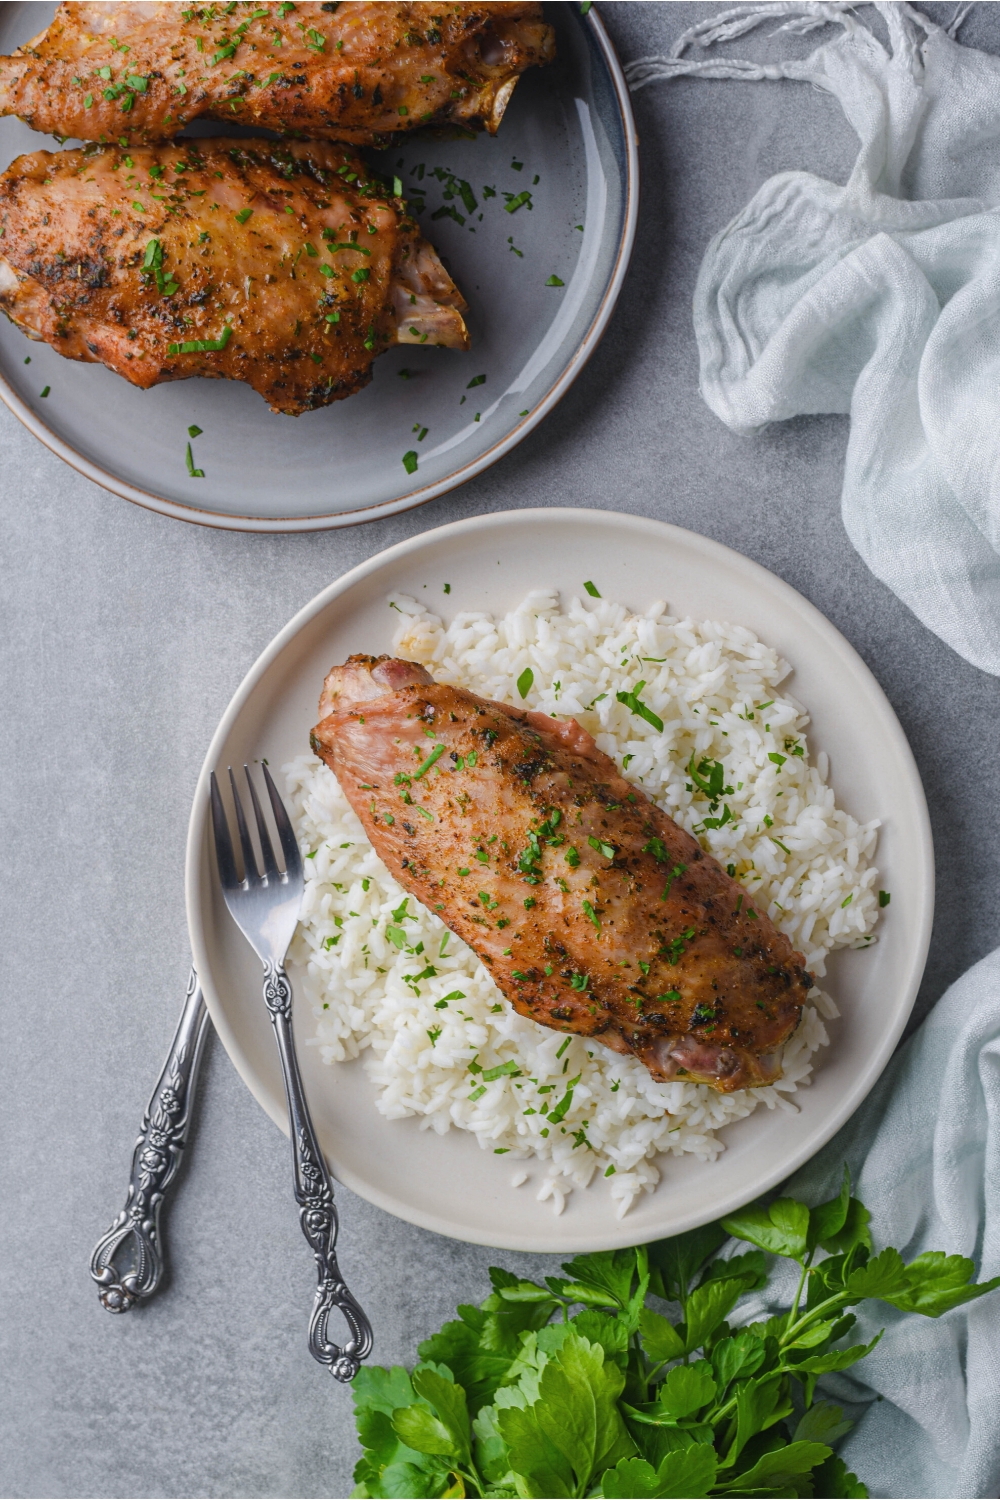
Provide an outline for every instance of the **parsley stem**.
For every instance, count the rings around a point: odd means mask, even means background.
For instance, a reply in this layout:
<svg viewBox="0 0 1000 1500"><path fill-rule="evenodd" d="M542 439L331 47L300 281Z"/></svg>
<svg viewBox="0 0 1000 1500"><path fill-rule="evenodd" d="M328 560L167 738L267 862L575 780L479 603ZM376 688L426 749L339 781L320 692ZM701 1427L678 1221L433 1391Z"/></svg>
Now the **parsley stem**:
<svg viewBox="0 0 1000 1500"><path fill-rule="evenodd" d="M842 1291L820 1303L814 1308L806 1312L798 1321L788 1328L779 1341L779 1348L783 1348L794 1341L809 1324L815 1321L823 1314L839 1305L846 1307L852 1305L848 1295Z"/></svg>
<svg viewBox="0 0 1000 1500"><path fill-rule="evenodd" d="M457 1473L465 1480L470 1481L480 1496L486 1493L486 1486L484 1481L479 1474L473 1462L470 1457L469 1465L469 1469L462 1468L460 1465L456 1465L453 1471Z"/></svg>
<svg viewBox="0 0 1000 1500"><path fill-rule="evenodd" d="M803 1264L800 1278L789 1314L786 1316L789 1324L795 1321L801 1297L809 1272L809 1268L812 1258L812 1252Z"/></svg>

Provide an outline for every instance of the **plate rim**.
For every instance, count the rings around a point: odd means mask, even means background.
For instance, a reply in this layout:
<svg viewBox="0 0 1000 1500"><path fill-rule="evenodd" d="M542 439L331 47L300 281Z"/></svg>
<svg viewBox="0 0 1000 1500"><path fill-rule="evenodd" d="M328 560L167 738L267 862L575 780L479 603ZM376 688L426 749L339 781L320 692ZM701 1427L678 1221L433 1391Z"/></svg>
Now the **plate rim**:
<svg viewBox="0 0 1000 1500"><path fill-rule="evenodd" d="M280 1104L275 1107L259 1086L218 995L206 951L199 877L208 834L208 777L233 726L264 674L300 631L333 602L379 569L423 548L470 532L499 531L511 523L532 525L561 520L572 526L582 519L649 529L721 563L735 559L755 578L803 612L827 643L884 703L893 743L918 813L917 838L924 890L917 920L919 940L909 948L899 1014L869 1058L859 1080L832 1111L817 1135L755 1180L752 1192L734 1194L715 1209L678 1229L678 1233L734 1211L783 1182L817 1154L857 1111L883 1074L911 1015L926 963L932 931L935 897L935 864L929 811L916 760L893 706L873 673L850 642L815 605L779 576L726 544L657 518L595 508L533 507L481 514L443 525L386 547L329 584L296 613L261 652L234 693L209 744L194 792L185 853L185 901L193 958L213 1023L232 1063L258 1103L287 1136L289 1125ZM499 1241L494 1234L457 1226L368 1185L351 1168L330 1164L337 1180L375 1206L418 1227L469 1243L522 1252L552 1253L551 1241L541 1232L511 1234ZM634 1243L626 1218L608 1225L597 1248L620 1248Z"/></svg>
<svg viewBox="0 0 1000 1500"><path fill-rule="evenodd" d="M147 510L193 524L221 530L268 534L292 534L340 529L382 519L426 504L491 468L541 423L568 391L600 343L618 299L630 263L636 237L639 185L638 140L628 87L616 50L597 11L593 7L578 20L593 33L613 87L625 139L624 191L625 213L613 270L595 315L559 377L528 415L488 450L440 481L413 489L397 499L343 512L298 518L236 515L182 504L131 484L81 454L51 428L14 389L0 371L0 399L33 436L76 471L108 491Z"/></svg>

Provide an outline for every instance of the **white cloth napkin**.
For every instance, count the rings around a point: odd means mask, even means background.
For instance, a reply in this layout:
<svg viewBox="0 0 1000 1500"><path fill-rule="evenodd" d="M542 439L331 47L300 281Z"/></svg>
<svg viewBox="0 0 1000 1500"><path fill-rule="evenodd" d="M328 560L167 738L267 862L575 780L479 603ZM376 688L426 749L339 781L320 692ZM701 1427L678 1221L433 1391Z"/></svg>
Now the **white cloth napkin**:
<svg viewBox="0 0 1000 1500"><path fill-rule="evenodd" d="M838 1192L845 1160L850 1165L855 1194L871 1209L875 1250L894 1245L908 1260L934 1249L973 1258L981 1280L1000 1274L1000 954L982 960L950 988L912 1038L899 1050L865 1104L826 1148L782 1189L806 1202L818 1203ZM852 1372L822 1378L822 1395L838 1402L857 1423L837 1449L875 1497L986 1497L1000 1494L1000 1289L937 1320L898 1312L884 1303L864 1303L849 1342L867 1342L884 1326L884 1339ZM797 1278L790 1263L780 1261L773 1305L755 1298L741 1322L788 1308Z"/></svg>
<svg viewBox="0 0 1000 1500"><path fill-rule="evenodd" d="M842 496L844 527L868 566L939 636L977 667L1000 675L1000 58L965 47L908 4L879 3L891 39L889 49L839 0L825 4L745 4L715 14L679 38L668 57L639 59L626 69L633 88L683 74L725 78L804 80L836 96L862 145L849 180L844 187L804 172L784 172L766 182L743 211L713 239L705 253L693 301L704 399L728 426L743 433L800 413L850 413L851 425ZM841 34L803 60L763 65L705 56L704 50L775 17L796 32L836 23ZM703 50L700 61L686 55L693 45Z"/></svg>

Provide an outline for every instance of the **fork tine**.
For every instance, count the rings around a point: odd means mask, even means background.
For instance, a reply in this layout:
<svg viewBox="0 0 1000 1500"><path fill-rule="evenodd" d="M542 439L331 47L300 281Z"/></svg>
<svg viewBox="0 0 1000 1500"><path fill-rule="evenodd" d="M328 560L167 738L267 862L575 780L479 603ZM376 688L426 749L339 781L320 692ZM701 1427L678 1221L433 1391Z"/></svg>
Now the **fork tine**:
<svg viewBox="0 0 1000 1500"><path fill-rule="evenodd" d="M214 769L210 774L210 796L216 855L220 878L224 891L240 885L236 868L230 830Z"/></svg>
<svg viewBox="0 0 1000 1500"><path fill-rule="evenodd" d="M243 765L255 816L263 860L265 877L269 879L280 878L281 873L278 867L264 815L248 767Z"/></svg>
<svg viewBox="0 0 1000 1500"><path fill-rule="evenodd" d="M257 882L260 878L258 866L242 804L238 792L231 766L228 770L231 785L244 863L244 877L247 882Z"/></svg>
<svg viewBox="0 0 1000 1500"><path fill-rule="evenodd" d="M290 878L297 878L301 871L301 855L296 837L286 809L265 763L262 768L282 848L287 872Z"/></svg>

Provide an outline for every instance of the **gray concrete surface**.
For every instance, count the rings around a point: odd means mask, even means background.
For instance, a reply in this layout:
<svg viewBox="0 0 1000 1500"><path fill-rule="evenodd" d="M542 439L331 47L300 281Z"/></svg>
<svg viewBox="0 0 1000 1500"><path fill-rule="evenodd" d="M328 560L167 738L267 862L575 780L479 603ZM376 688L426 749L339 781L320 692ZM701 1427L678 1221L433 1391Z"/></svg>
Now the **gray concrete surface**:
<svg viewBox="0 0 1000 1500"><path fill-rule="evenodd" d="M149 1308L113 1320L100 1309L85 1270L90 1248L121 1199L135 1127L174 1024L189 964L182 889L183 848L192 787L211 732L246 668L283 622L332 578L388 544L450 520L492 510L549 503L613 508L667 519L724 541L774 570L822 609L861 652L892 700L915 751L932 809L939 881L937 922L919 1009L922 1015L953 979L996 944L1000 862L1000 765L994 752L1000 687L938 643L858 561L841 528L838 498L847 427L845 419L796 420L750 439L731 436L700 401L689 307L703 245L772 171L805 166L842 180L855 143L833 100L797 85L681 82L649 88L635 97L644 172L639 238L628 282L604 344L562 405L517 451L473 483L424 509L375 525L308 537L250 537L193 528L139 510L91 485L55 459L0 407L0 543L4 991L0 1075L0 1491L9 1496L346 1496L356 1452L348 1396L311 1363L302 1340L312 1274L290 1205L286 1147L215 1043L208 1054L194 1146L168 1222L174 1280ZM419 1232L341 1190L343 1263L361 1300L375 1313L382 1362L412 1360L416 1343L462 1300L480 1300L491 1253ZM659 50L706 5L606 4L602 10L624 59ZM962 38L1000 52L1000 11L978 6Z"/></svg>

